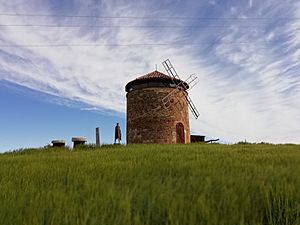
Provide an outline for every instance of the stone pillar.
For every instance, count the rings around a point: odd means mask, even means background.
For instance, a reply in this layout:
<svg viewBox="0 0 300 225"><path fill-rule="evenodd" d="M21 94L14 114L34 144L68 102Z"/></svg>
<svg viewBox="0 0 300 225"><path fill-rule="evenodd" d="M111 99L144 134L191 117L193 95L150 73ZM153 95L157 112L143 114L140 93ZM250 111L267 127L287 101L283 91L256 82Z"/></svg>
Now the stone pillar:
<svg viewBox="0 0 300 225"><path fill-rule="evenodd" d="M100 145L100 130L98 126L96 129L96 146L99 147Z"/></svg>

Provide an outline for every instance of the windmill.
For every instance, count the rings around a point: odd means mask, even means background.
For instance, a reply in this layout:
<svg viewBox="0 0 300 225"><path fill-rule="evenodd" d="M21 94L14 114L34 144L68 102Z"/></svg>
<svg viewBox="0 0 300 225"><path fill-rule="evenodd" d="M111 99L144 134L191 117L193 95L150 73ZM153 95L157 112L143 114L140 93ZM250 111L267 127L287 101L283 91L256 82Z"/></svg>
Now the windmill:
<svg viewBox="0 0 300 225"><path fill-rule="evenodd" d="M190 143L189 108L196 119L199 117L199 113L197 109L188 94L187 91L192 89L198 82L198 77L194 74L190 75L185 81L181 80L171 63L169 58L162 63L167 72L167 75L156 70L141 76L127 83L125 87L127 102L127 122L126 127L127 143L182 143Z"/></svg>
<svg viewBox="0 0 300 225"><path fill-rule="evenodd" d="M178 98L178 93L182 91L183 90L187 91L192 89L199 81L198 77L194 74L191 74L185 81L181 80L169 59L167 59L162 63L166 71L171 78L175 89L167 95L162 99L163 106L167 109L173 105L174 105L179 109L177 110L182 110L183 106ZM185 97L187 101L189 108L196 120L199 116L200 115L195 105L187 93L184 92Z"/></svg>

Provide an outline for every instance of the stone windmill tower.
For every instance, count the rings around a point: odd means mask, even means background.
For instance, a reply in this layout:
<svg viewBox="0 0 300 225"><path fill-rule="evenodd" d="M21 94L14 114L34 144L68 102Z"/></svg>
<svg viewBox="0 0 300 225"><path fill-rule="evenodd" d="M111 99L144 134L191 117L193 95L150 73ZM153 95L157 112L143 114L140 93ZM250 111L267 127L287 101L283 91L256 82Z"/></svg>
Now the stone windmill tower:
<svg viewBox="0 0 300 225"><path fill-rule="evenodd" d="M174 68L169 60L167 60L162 63L168 74L167 75L158 71L154 71L145 75L141 76L130 82L126 85L125 89L127 93L127 144L140 143L190 143L190 136L189 113L188 108L190 108L193 115L197 120L199 113L188 95L187 91L193 87L198 82L198 78L194 75L191 75L187 80L183 81L180 79Z"/></svg>

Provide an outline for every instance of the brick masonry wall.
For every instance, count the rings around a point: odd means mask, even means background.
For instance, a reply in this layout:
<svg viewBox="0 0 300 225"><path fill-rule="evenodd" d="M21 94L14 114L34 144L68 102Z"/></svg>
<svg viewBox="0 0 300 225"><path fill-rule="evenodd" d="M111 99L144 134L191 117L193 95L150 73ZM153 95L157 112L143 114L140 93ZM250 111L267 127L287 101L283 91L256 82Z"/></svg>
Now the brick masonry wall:
<svg viewBox="0 0 300 225"><path fill-rule="evenodd" d="M176 124L180 122L184 125L185 135L185 143L190 143L190 131L188 111L188 105L184 95L188 93L184 91L179 91L176 95L183 107L178 109L174 103L167 110L162 103L162 99L171 92L175 88L166 88L155 87L151 88L145 88L127 93L127 144L138 143L176 143Z"/></svg>

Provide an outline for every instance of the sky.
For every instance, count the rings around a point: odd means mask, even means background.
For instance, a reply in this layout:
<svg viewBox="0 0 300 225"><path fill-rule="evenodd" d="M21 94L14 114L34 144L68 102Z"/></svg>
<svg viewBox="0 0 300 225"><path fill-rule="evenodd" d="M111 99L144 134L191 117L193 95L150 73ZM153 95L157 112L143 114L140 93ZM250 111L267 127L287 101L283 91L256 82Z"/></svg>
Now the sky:
<svg viewBox="0 0 300 225"><path fill-rule="evenodd" d="M195 121L190 112L191 133L219 139L226 143L234 143L239 141L285 143L300 143L300 2L296 0L281 1L277 0L205 0L201 1L191 0L54 0L0 0L0 152L23 147L35 147L47 145L54 139L65 139L70 146L72 136L86 136L89 143L95 143L94 130L100 126L102 143L112 143L115 123L119 121L123 134L123 142L125 142L126 118L126 100L125 85L133 79L157 69L165 73L161 62L169 58L183 81L191 74L196 74L200 81L189 93L201 116Z"/></svg>

